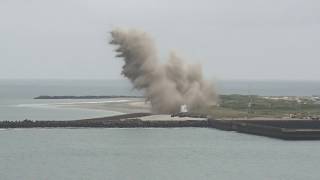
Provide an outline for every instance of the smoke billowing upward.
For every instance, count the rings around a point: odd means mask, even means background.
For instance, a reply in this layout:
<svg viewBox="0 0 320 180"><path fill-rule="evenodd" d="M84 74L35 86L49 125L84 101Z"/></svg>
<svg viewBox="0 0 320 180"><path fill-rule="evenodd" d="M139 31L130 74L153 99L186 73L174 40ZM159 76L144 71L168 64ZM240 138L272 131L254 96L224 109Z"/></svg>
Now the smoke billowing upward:
<svg viewBox="0 0 320 180"><path fill-rule="evenodd" d="M156 48L152 39L147 33L133 29L126 30L122 29L116 29L111 32L112 39L110 43L117 46L117 57L121 57L125 63L122 70L122 74L130 80L135 88L139 90L143 90L146 100L150 101L152 107L152 111L158 113L169 113L178 112L181 105L186 104L191 111L194 111L205 108L216 103L216 93L213 84L203 79L201 66L197 64L186 64L178 55L173 52L171 52L169 59L165 64L159 64Z"/></svg>

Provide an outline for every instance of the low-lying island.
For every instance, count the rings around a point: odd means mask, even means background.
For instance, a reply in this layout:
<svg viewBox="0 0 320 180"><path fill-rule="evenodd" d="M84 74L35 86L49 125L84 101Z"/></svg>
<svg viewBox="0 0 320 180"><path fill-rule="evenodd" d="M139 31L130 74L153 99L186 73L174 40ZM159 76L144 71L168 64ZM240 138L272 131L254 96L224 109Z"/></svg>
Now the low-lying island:
<svg viewBox="0 0 320 180"><path fill-rule="evenodd" d="M0 121L0 128L65 128L63 127L72 128L146 128L150 127L157 128L190 127L213 128L229 131L235 131L240 133L244 133L264 136L288 140L320 140L320 120L239 120L222 120L209 118L187 117L173 117L169 115L153 115L149 113L133 113L131 114L127 114L108 117L78 120L64 121L34 121L30 120L18 121Z"/></svg>

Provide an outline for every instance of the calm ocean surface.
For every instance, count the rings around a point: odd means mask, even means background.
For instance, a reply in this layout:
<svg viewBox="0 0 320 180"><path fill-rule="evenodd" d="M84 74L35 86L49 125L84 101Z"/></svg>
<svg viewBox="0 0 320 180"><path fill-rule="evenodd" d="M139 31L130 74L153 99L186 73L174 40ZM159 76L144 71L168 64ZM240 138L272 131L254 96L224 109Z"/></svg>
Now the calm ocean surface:
<svg viewBox="0 0 320 180"><path fill-rule="evenodd" d="M131 129L105 129L28 129L0 130L0 180L35 180L39 179L50 180L170 180L249 180L320 180L319 168L320 150L320 141L287 141L204 128L173 128L145 129L141 128Z"/></svg>
<svg viewBox="0 0 320 180"><path fill-rule="evenodd" d="M46 100L32 99L35 97L41 95L117 95L133 95L138 93L133 91L132 90L127 82L107 80L105 81L93 80L0 80L0 120L21 120L25 119L40 120L72 120L76 119L97 117L115 115L120 113L117 112L98 110L74 108L65 108L57 106L56 104L82 102L91 102L112 101L115 99L83 100Z"/></svg>
<svg viewBox="0 0 320 180"><path fill-rule="evenodd" d="M173 128L145 129L141 128L133 129L87 129L83 128L73 129L38 129L0 129L0 180L35 180L39 179L52 180L64 179L73 180L155 180L159 179L178 180L208 179L227 180L235 179L239 180L256 179L262 180L279 179L283 180L320 179L318 168L320 156L320 141L285 141L268 138L203 128ZM58 107L56 103L67 103L91 101L110 101L110 99L94 100L34 100L33 97L41 95L138 95L138 93L132 90L129 83L121 81L99 80L0 80L0 120L22 120L26 118L38 120L65 120L114 115L118 112ZM320 94L320 82L274 82L270 81L266 82L229 81L218 83L219 92L225 94L248 94L248 88L251 94L266 95L291 95L308 96Z"/></svg>

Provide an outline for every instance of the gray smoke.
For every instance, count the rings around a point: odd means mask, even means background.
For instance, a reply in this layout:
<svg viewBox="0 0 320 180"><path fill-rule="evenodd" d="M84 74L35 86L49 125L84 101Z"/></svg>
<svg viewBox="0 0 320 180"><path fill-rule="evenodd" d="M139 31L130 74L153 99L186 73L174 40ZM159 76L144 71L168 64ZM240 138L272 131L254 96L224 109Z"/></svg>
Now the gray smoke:
<svg viewBox="0 0 320 180"><path fill-rule="evenodd" d="M110 43L119 47L116 49L117 57L122 57L125 63L122 70L122 74L130 80L135 88L139 90L143 90L147 101L150 101L152 107L152 111L158 113L171 113L179 111L181 105L186 104L189 110L194 111L207 108L212 105L216 104L217 96L212 83L203 79L201 66L197 64L187 64L178 56L173 52L171 52L168 62L165 64L159 64L156 48L153 41L147 33L133 29L126 30L122 29L116 29L111 32L112 39Z"/></svg>

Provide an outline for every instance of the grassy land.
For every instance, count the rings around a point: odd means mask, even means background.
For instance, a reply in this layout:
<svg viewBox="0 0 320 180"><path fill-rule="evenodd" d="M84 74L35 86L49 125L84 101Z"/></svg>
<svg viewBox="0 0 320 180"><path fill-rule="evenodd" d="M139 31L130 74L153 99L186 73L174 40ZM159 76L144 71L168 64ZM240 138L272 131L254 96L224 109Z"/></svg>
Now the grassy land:
<svg viewBox="0 0 320 180"><path fill-rule="evenodd" d="M248 115L251 117L289 117L290 114L296 114L298 118L302 118L308 116L320 116L320 104L316 101L310 97L267 97L257 96L235 95L221 95L219 105L218 107L214 107L210 109L210 113L215 117L219 118L226 117L232 118L241 117L247 117ZM251 111L248 113L249 108L248 107L249 102L251 102Z"/></svg>

